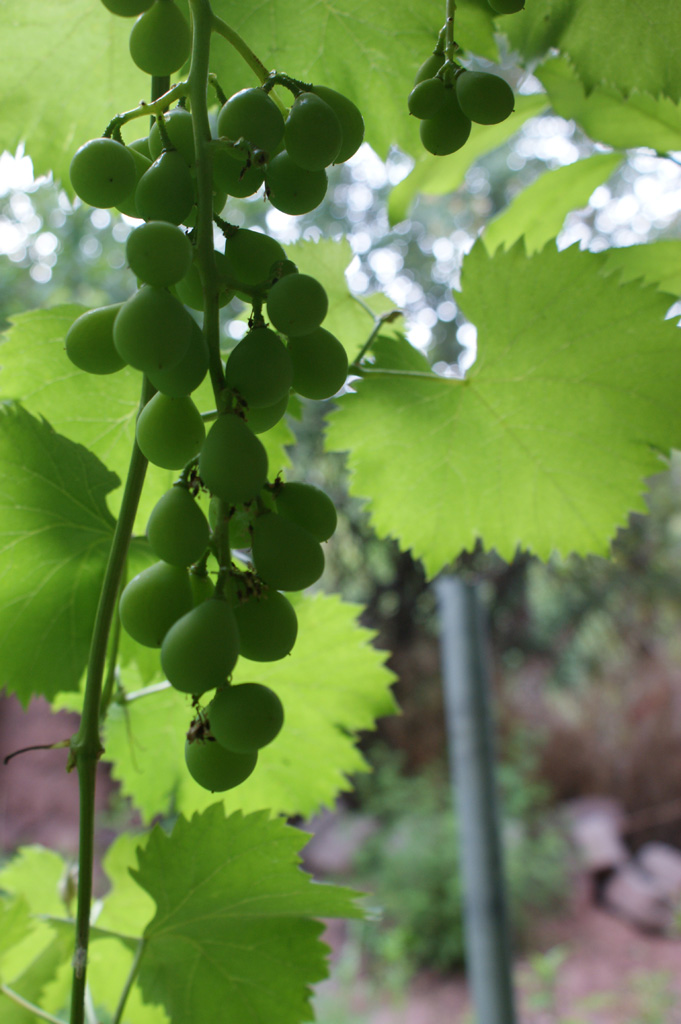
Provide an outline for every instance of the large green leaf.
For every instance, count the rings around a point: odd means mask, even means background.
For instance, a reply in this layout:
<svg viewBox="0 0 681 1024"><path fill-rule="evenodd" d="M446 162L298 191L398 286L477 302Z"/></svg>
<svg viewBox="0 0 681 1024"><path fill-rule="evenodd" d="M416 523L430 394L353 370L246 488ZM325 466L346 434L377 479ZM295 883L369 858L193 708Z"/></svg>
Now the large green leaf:
<svg viewBox="0 0 681 1024"><path fill-rule="evenodd" d="M504 143L530 118L539 114L546 106L546 97L540 94L526 96L516 96L514 112L505 121L495 125L474 125L466 145L450 156L430 156L422 152L413 169L391 192L389 200L389 221L394 224L406 218L412 203L418 195L443 195L457 190L463 183L466 173L475 161Z"/></svg>
<svg viewBox="0 0 681 1024"><path fill-rule="evenodd" d="M681 296L681 239L664 239L646 244L610 249L604 253L605 267L606 272L610 270L619 271L619 280L623 283L641 279L645 284L654 285L658 290L675 297Z"/></svg>
<svg viewBox="0 0 681 1024"><path fill-rule="evenodd" d="M424 561L431 576L479 539L509 559L520 545L546 559L553 551L606 554L610 538L632 509L643 511L644 478L662 467L657 454L681 443L677 381L681 366L681 350L675 325L664 319L669 300L658 292L602 275L604 258L572 248L559 253L551 246L529 259L519 246L490 258L479 242L464 262L460 306L478 330L478 360L465 380L376 369L357 385L357 394L343 397L332 416L326 443L331 450L348 450L352 493L367 498L375 527L381 535L392 535Z"/></svg>
<svg viewBox="0 0 681 1024"><path fill-rule="evenodd" d="M616 87L626 92L637 90L657 95L662 93L677 101L681 98L681 63L678 59L678 41L681 35L681 5L675 0L646 0L642 3L625 0L527 0L526 9L517 15L498 19L499 27L507 33L513 46L528 58L540 56L553 47L570 56L584 84L590 89L602 84Z"/></svg>
<svg viewBox="0 0 681 1024"><path fill-rule="evenodd" d="M6 405L0 408L0 681L26 704L34 693L51 697L59 691L76 689L88 655L89 643L104 567L112 535L113 520L106 506L106 495L119 481L85 448L57 434L47 422L37 420L20 406Z"/></svg>
<svg viewBox="0 0 681 1024"><path fill-rule="evenodd" d="M296 603L299 626L298 639L290 656L277 662L256 664L239 659L234 681L261 681L276 690L285 706L285 725L275 741L260 752L257 768L248 781L224 795L225 806L248 811L268 807L275 813L311 815L324 805L332 804L338 791L350 788L347 775L367 768L355 744L357 731L373 729L376 718L396 711L389 687L393 677L383 664L385 655L371 646L372 632L355 623L358 607L341 602L338 598L319 594ZM111 709L107 722L105 759L113 761L113 774L147 821L168 809L173 793L179 810L188 814L213 802L217 797L200 788L188 774L184 760L184 739L193 714L190 699L172 688Z"/></svg>
<svg viewBox="0 0 681 1024"><path fill-rule="evenodd" d="M539 250L560 232L566 215L572 210L586 206L593 191L611 176L622 161L622 154L595 154L590 157L545 173L515 197L507 208L486 226L483 237L487 249L491 254L500 246L509 249L519 238L524 237L526 252L530 254Z"/></svg>
<svg viewBox="0 0 681 1024"><path fill-rule="evenodd" d="M545 87L555 111L567 119L574 119L591 138L617 148L649 147L661 152L681 150L681 105L664 95L656 96L643 92L633 91L626 95L614 87L598 86L587 92L575 69L566 58L553 58L539 67L535 73Z"/></svg>
<svg viewBox="0 0 681 1024"><path fill-rule="evenodd" d="M154 898L158 911L145 932L146 947L139 974L140 989L148 1001L162 1003L173 1021L219 1021L223 1024L296 1024L309 1018L310 985L326 976L325 947L318 941L323 926L312 918L319 916L361 917L351 891L313 883L300 869L297 853L305 838L300 832L263 812L244 817L238 812L226 819L222 806L215 805L188 821L180 816L170 837L157 827L139 858L139 870L134 872L136 880Z"/></svg>

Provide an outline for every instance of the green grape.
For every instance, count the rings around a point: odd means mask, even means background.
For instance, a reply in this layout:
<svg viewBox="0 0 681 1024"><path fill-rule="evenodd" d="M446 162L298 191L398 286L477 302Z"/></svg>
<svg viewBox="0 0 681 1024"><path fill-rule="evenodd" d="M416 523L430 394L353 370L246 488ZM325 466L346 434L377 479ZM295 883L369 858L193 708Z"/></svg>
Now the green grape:
<svg viewBox="0 0 681 1024"><path fill-rule="evenodd" d="M489 5L496 13L503 14L509 14L518 12L524 8L525 4L525 0L488 0Z"/></svg>
<svg viewBox="0 0 681 1024"><path fill-rule="evenodd" d="M120 303L88 311L77 318L66 333L65 344L67 356L79 368L93 374L110 374L122 368L125 364L114 345L113 332L114 321L122 304Z"/></svg>
<svg viewBox="0 0 681 1024"><path fill-rule="evenodd" d="M239 650L239 639L235 617L231 607L223 598L213 597L190 610L171 627L164 638L161 651L161 665L171 684L180 691L197 695L225 684L237 661Z"/></svg>
<svg viewBox="0 0 681 1024"><path fill-rule="evenodd" d="M320 327L306 335L289 338L288 349L293 367L293 389L304 397L317 400L329 398L337 393L345 382L348 371L348 361L347 354L340 341L326 329Z"/></svg>
<svg viewBox="0 0 681 1024"><path fill-rule="evenodd" d="M204 306L204 294L199 267L195 258L191 263L186 273L174 288L175 294L185 305L197 311L203 312ZM222 288L218 297L218 304L220 308L227 304L235 293ZM222 258L222 254L216 252L214 256Z"/></svg>
<svg viewBox="0 0 681 1024"><path fill-rule="evenodd" d="M205 427L199 411L189 397L172 398L158 392L145 406L137 420L136 434L137 444L144 455L153 464L166 469L181 469L200 451L205 435Z"/></svg>
<svg viewBox="0 0 681 1024"><path fill-rule="evenodd" d="M181 303L165 289L144 284L134 295L123 304L114 322L114 344L120 356L130 365L144 372L166 369L178 363L186 352L189 345L193 328L192 318Z"/></svg>
<svg viewBox="0 0 681 1024"><path fill-rule="evenodd" d="M195 165L195 150L193 132L193 121L191 113L185 107L176 107L162 115L166 131L171 142L190 168ZM165 148L157 119L149 132L149 149L152 160L157 159Z"/></svg>
<svg viewBox="0 0 681 1024"><path fill-rule="evenodd" d="M231 352L225 367L225 377L228 385L236 390L249 407L259 408L271 406L289 392L293 376L289 353L277 334L264 326L250 330Z"/></svg>
<svg viewBox="0 0 681 1024"><path fill-rule="evenodd" d="M102 0L102 3L114 14L125 17L130 17L140 15L151 6L152 0Z"/></svg>
<svg viewBox="0 0 681 1024"><path fill-rule="evenodd" d="M258 596L253 595L235 608L235 614L240 641L240 654L249 660L263 662L279 660L289 654L293 647L297 636L297 618L294 608L284 595L273 590Z"/></svg>
<svg viewBox="0 0 681 1024"><path fill-rule="evenodd" d="M198 739L187 740L185 746L185 758L188 770L195 781L205 789L214 792L224 792L239 785L252 774L257 762L257 753L240 754L230 751L212 739Z"/></svg>
<svg viewBox="0 0 681 1024"><path fill-rule="evenodd" d="M191 31L183 14L172 0L154 0L153 4L136 22L131 31L129 43L131 56L136 65L149 75L160 77L170 75L180 69L190 55L191 43Z"/></svg>
<svg viewBox="0 0 681 1024"><path fill-rule="evenodd" d="M148 520L146 532L151 549L160 559L173 565L188 566L198 561L205 552L209 539L209 527L205 516L186 487L179 484L174 486L160 498L154 507Z"/></svg>
<svg viewBox="0 0 681 1024"><path fill-rule="evenodd" d="M110 208L125 200L135 187L136 175L136 165L133 157L124 145L110 138L98 138L85 143L75 152L70 165L70 180L75 192L81 200L92 206L100 208Z"/></svg>
<svg viewBox="0 0 681 1024"><path fill-rule="evenodd" d="M241 418L232 413L224 413L212 424L201 450L199 462L199 476L210 492L230 504L239 504L250 501L257 497L267 478L268 462L265 448Z"/></svg>
<svg viewBox="0 0 681 1024"><path fill-rule="evenodd" d="M265 234L247 229L241 228L226 239L224 257L224 272L230 274L232 279L248 287L252 287L264 284L269 278L272 265L277 261L286 259L286 255L282 247L277 241Z"/></svg>
<svg viewBox="0 0 681 1024"><path fill-rule="evenodd" d="M139 215L143 219L148 221L155 220L168 221L176 225L182 223L192 210L195 201L194 184L189 168L180 153L176 151L165 151L141 177L135 191L135 201ZM169 3L173 0L154 0L155 3Z"/></svg>
<svg viewBox="0 0 681 1024"><path fill-rule="evenodd" d="M257 517L253 525L252 538L252 553L255 566L259 576L272 587L278 590L293 591L303 590L318 580L323 573L325 560L321 546L314 536L295 522L274 513L267 513Z"/></svg>
<svg viewBox="0 0 681 1024"><path fill-rule="evenodd" d="M506 81L499 76L482 72L464 71L457 75L455 83L457 98L462 111L470 120L480 124L494 124L502 122L511 114L514 108L514 96L513 91Z"/></svg>
<svg viewBox="0 0 681 1024"><path fill-rule="evenodd" d="M227 144L216 144L213 153L213 181L216 186L231 196L242 198L252 195L257 192L264 180L264 166L256 163L249 163L236 159L232 153L232 147Z"/></svg>
<svg viewBox="0 0 681 1024"><path fill-rule="evenodd" d="M445 58L443 53L433 53L425 60L419 68L414 79L414 85L417 85L424 80L434 78L445 62Z"/></svg>
<svg viewBox="0 0 681 1024"><path fill-rule="evenodd" d="M320 171L335 161L340 151L343 138L340 122L334 110L319 96L311 92L303 92L294 101L285 123L284 141L286 150L293 161L307 171Z"/></svg>
<svg viewBox="0 0 681 1024"><path fill-rule="evenodd" d="M437 114L444 104L446 97L446 88L443 81L438 78L431 78L423 81L416 85L409 95L408 100L408 107L411 114L420 119L431 118Z"/></svg>
<svg viewBox="0 0 681 1024"><path fill-rule="evenodd" d="M364 123L361 112L353 102L343 95L334 90L324 86L313 86L311 90L330 106L338 118L342 133L342 141L340 150L333 162L337 164L345 162L359 149L364 137Z"/></svg>
<svg viewBox="0 0 681 1024"><path fill-rule="evenodd" d="M254 681L220 688L205 710L211 733L219 744L236 753L252 753L271 743L280 732L284 719L284 709L278 696L268 687Z"/></svg>
<svg viewBox="0 0 681 1024"><path fill-rule="evenodd" d="M245 412L246 423L254 434L259 434L264 433L277 424L283 417L287 409L289 398L288 390L279 401L270 406L259 408L255 408L249 407Z"/></svg>
<svg viewBox="0 0 681 1024"><path fill-rule="evenodd" d="M128 149L138 153L146 158L151 164L152 160L151 153L149 147L149 141L148 136L144 136L129 143Z"/></svg>
<svg viewBox="0 0 681 1024"><path fill-rule="evenodd" d="M319 206L325 197L328 185L327 173L323 170L307 171L297 165L286 151L282 151L269 161L265 174L266 191L267 197L275 208L290 215L299 215L309 212Z"/></svg>
<svg viewBox="0 0 681 1024"><path fill-rule="evenodd" d="M435 117L422 120L419 127L421 140L426 150L435 155L447 155L461 148L468 139L471 129L471 121L462 111L457 100L455 90L448 87L444 103Z"/></svg>
<svg viewBox="0 0 681 1024"><path fill-rule="evenodd" d="M298 482L285 482L275 493L276 510L280 517L296 523L310 533L320 542L328 540L334 533L337 523L337 514L332 501L323 491L311 485Z"/></svg>
<svg viewBox="0 0 681 1024"><path fill-rule="evenodd" d="M299 273L285 276L273 285L267 294L267 314L274 327L286 335L299 335L308 333L320 326L328 311L328 298L325 289L314 277Z"/></svg>
<svg viewBox="0 0 681 1024"><path fill-rule="evenodd" d="M197 389L205 377L208 369L208 348L201 329L190 316L192 325L189 344L185 353L178 362L167 368L148 370L147 375L150 381L157 390L170 397L175 398L187 396Z"/></svg>
<svg viewBox="0 0 681 1024"><path fill-rule="evenodd" d="M218 134L234 141L243 138L253 147L272 154L284 136L284 122L282 114L270 96L260 88L246 88L236 93L224 104L218 116L217 125Z"/></svg>
<svg viewBox="0 0 681 1024"><path fill-rule="evenodd" d="M126 240L126 256L131 269L142 282L160 287L173 285L182 279L189 270L192 260L192 246L187 236L179 227L166 221L150 221L132 231Z"/></svg>
<svg viewBox="0 0 681 1024"><path fill-rule="evenodd" d="M215 588L213 583L205 571L201 572L194 569L190 569L189 576L190 584L192 592L194 607L211 598L214 594Z"/></svg>
<svg viewBox="0 0 681 1024"><path fill-rule="evenodd" d="M164 637L172 625L193 607L191 587L186 569L171 565L161 561L142 571L126 585L121 595L119 606L121 623L131 637L144 646L160 647Z"/></svg>
<svg viewBox="0 0 681 1024"><path fill-rule="evenodd" d="M135 200L136 188L142 176L151 166L151 159L137 148L135 142L131 142L126 148L134 160L136 177L133 189L127 197L116 205L116 209L128 216L138 218L139 216ZM146 140L137 140L140 142L146 142Z"/></svg>

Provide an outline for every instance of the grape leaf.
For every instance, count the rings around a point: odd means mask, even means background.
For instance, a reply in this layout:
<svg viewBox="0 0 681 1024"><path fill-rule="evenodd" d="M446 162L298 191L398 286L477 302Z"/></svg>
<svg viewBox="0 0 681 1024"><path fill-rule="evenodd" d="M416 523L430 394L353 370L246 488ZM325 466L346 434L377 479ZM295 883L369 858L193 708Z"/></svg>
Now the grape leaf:
<svg viewBox="0 0 681 1024"><path fill-rule="evenodd" d="M3 115L0 131L0 147L14 151L21 141L25 141L36 175L51 171L70 189L68 169L72 155L83 142L101 135L114 114L136 106L149 92L148 77L135 66L129 56L128 41L131 24L128 19L114 17L102 5L91 0L61 0L56 4L46 4L41 0L3 0L3 31L0 35L0 65L3 69ZM140 119L126 131L126 139L132 140L148 130L148 120Z"/></svg>
<svg viewBox="0 0 681 1024"><path fill-rule="evenodd" d="M675 326L664 318L669 301L658 292L601 275L605 258L571 248L559 253L551 246L528 259L519 246L490 258L479 242L464 261L460 306L478 329L478 359L465 381L375 369L356 385L358 394L344 396L330 419L327 448L348 451L352 493L367 498L375 527L380 535L392 535L424 561L431 576L479 539L509 560L520 545L546 559L553 551L606 554L609 540L631 510L644 511L643 478L663 468L656 451L667 451L681 441L676 392L677 369L681 371L681 351Z"/></svg>
<svg viewBox="0 0 681 1024"><path fill-rule="evenodd" d="M300 832L262 812L243 817L239 811L227 818L221 805L215 805L188 821L181 815L169 837L156 826L145 849L139 853L139 869L133 872L138 883L154 898L158 911L145 932L146 946L138 980L145 999L163 1004L172 1020L219 1020L225 1024L244 1024L266 1020L270 1024L296 1024L308 1018L310 985L326 976L325 947L317 940L324 927L313 916L362 917L352 900L354 893L334 886L315 884L299 869L297 852L304 839Z"/></svg>
<svg viewBox="0 0 681 1024"><path fill-rule="evenodd" d="M551 239L557 236L561 229L566 215L572 210L586 206L593 191L611 176L623 160L622 154L596 154L583 160L546 172L514 198L508 207L498 216L488 223L482 236L488 252L492 253L500 246L509 249L519 238L524 237L525 247L528 254L538 251Z"/></svg>
<svg viewBox="0 0 681 1024"><path fill-rule="evenodd" d="M626 93L636 89L657 96L663 93L677 102L681 97L681 65L678 59L678 40L681 33L681 7L676 0L648 0L644 3L624 4L619 0L528 0L525 10L520 15L498 19L498 25L508 36L512 46L528 59L542 55L553 47L569 55L588 91L601 84L615 87Z"/></svg>
<svg viewBox="0 0 681 1024"><path fill-rule="evenodd" d="M113 520L106 507L106 495L119 481L88 450L56 433L46 421L38 421L20 406L8 405L0 407L0 655L3 684L26 704L34 693L51 697L60 690L76 689L86 661L103 572L112 535Z"/></svg>
<svg viewBox="0 0 681 1024"><path fill-rule="evenodd" d="M4 954L23 941L32 928L28 904L23 898L11 899L0 897L0 980L4 980Z"/></svg>
<svg viewBox="0 0 681 1024"><path fill-rule="evenodd" d="M514 112L500 124L486 126L474 124L469 139L463 148L446 157L421 154L412 171L396 186L391 190L388 208L390 223L394 225L407 217L412 203L418 195L443 195L457 190L463 183L466 173L476 160L505 143L530 118L541 113L546 106L546 97L540 94L526 96L516 96Z"/></svg>
<svg viewBox="0 0 681 1024"><path fill-rule="evenodd" d="M617 148L650 147L662 153L681 149L681 105L665 96L655 97L647 92L631 91L627 96L614 87L598 86L586 93L576 71L566 58L553 58L542 65L534 72L546 89L553 107L558 114L567 119L574 119L591 138Z"/></svg>
<svg viewBox="0 0 681 1024"><path fill-rule="evenodd" d="M117 1005L125 982L130 972L134 957L134 952L115 939L99 935L93 931L88 958L88 983L98 1015L97 1019L103 1021L111 1019L112 1012ZM161 1006L144 1003L138 982L135 982L128 996L124 1012L120 1024L169 1024L169 1018ZM146 894L139 890L152 905L153 903Z"/></svg>
<svg viewBox="0 0 681 1024"><path fill-rule="evenodd" d="M116 932L131 936L140 937L154 914L153 902L145 891L135 882L130 874L130 869L136 865L137 851L145 846L149 838L149 833L139 834L121 833L110 846L103 860L102 867L111 885L96 923L98 928Z"/></svg>
<svg viewBox="0 0 681 1024"><path fill-rule="evenodd" d="M12 948L10 954L14 967L21 961L21 967L4 973L7 961L3 962L3 976L7 984L27 1000L48 1009L58 1009L64 1004L61 1000L55 1007L47 994L59 974L63 980L66 971L72 974L70 962L73 952L73 932L69 929L56 929L43 922L38 922L27 937ZM0 999L0 1009L3 1024L35 1024L36 1016L6 997ZM63 982L60 988L64 989Z"/></svg>
<svg viewBox="0 0 681 1024"><path fill-rule="evenodd" d="M59 888L65 874L66 866L62 857L54 851L39 845L20 847L12 859L0 872L0 888L26 900L31 913L59 915L64 913L64 904L60 895Z"/></svg>
<svg viewBox="0 0 681 1024"><path fill-rule="evenodd" d="M257 664L239 659L234 681L261 681L276 690L285 706L285 725L275 742L260 752L258 765L253 775L235 790L224 794L225 806L248 811L268 807L275 813L311 815L323 805L331 805L338 791L349 789L348 774L366 769L366 764L354 745L357 731L372 729L376 718L396 711L388 686L394 677L383 665L384 655L369 644L374 633L356 624L357 607L321 593L296 602L300 632L291 656L278 662ZM113 762L112 774L121 784L123 793L132 799L145 821L167 810L174 792L178 809L186 814L214 802L217 797L200 788L188 774L184 760L184 737L193 716L190 699L171 688L110 709L106 727L105 759Z"/></svg>
<svg viewBox="0 0 681 1024"><path fill-rule="evenodd" d="M635 280L641 280L646 284L655 285L658 290L677 298L681 293L681 240L673 239L665 239L655 242L606 250L604 254L604 263L605 271L619 271L620 284Z"/></svg>

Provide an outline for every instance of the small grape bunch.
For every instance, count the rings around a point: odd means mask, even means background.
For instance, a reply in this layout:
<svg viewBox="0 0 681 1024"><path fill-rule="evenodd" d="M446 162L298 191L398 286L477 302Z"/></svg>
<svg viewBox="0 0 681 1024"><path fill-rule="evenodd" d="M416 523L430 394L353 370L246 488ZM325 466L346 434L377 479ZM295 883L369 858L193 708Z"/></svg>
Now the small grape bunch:
<svg viewBox="0 0 681 1024"><path fill-rule="evenodd" d="M409 112L420 120L420 137L425 149L435 155L448 155L462 148L470 135L472 122L487 125L499 123L507 118L514 109L514 92L505 80L493 74L468 70L455 61L447 61L443 52L436 50L420 67L415 77L414 86L408 98Z"/></svg>

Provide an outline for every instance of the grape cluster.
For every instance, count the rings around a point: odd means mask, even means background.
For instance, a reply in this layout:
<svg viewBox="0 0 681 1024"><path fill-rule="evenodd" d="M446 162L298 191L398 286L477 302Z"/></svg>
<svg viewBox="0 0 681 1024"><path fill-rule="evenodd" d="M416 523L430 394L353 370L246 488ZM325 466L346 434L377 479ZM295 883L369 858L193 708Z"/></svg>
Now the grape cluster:
<svg viewBox="0 0 681 1024"><path fill-rule="evenodd" d="M413 88L408 97L408 112L420 120L420 138L425 149L435 155L448 155L462 148L469 136L473 122L484 125L502 123L514 110L514 94L507 82L497 75L469 70L453 59L446 59L444 46L445 32L443 28L435 51L425 60L416 73ZM514 13L523 9L525 0L487 0L491 8L498 14Z"/></svg>
<svg viewBox="0 0 681 1024"><path fill-rule="evenodd" d="M66 354L77 367L93 374L111 374L128 365L144 373L155 391L137 419L136 442L152 464L182 473L153 509L147 524L147 542L158 561L129 581L120 595L119 612L123 627L139 644L160 649L161 664L171 686L192 697L195 715L186 738L187 769L200 785L217 792L239 785L254 769L260 749L273 741L285 716L278 695L258 682L231 683L239 655L256 663L284 659L295 645L298 627L295 609L285 593L307 588L321 577L325 563L322 545L336 530L336 511L328 496L312 485L272 478L261 437L285 415L291 392L310 399L328 399L342 388L349 368L344 345L323 326L330 302L319 280L299 272L276 239L245 227L238 229L220 216L228 196L245 197L264 187L270 203L288 213L304 213L321 203L327 188L326 167L351 157L363 140L363 121L355 104L333 90L273 74L263 87L243 89L224 101L214 121L216 136L206 145L213 178L213 216L224 241L212 253L219 306L237 297L251 306L247 332L227 356L217 375L197 313L204 311L204 285L196 248L196 162L193 116L184 99L161 108L147 138L125 145L118 126L77 149L69 175L76 194L89 205L117 209L142 221L128 236L125 255L138 287L127 301L90 310L76 319L66 335ZM189 55L190 31L174 0L103 0L112 13L137 17L129 40L133 60L150 75L163 76L179 69ZM203 417L192 396L207 375L210 363L217 412ZM276 84L289 89L294 97L286 116L269 93ZM207 516L197 498L210 496Z"/></svg>

